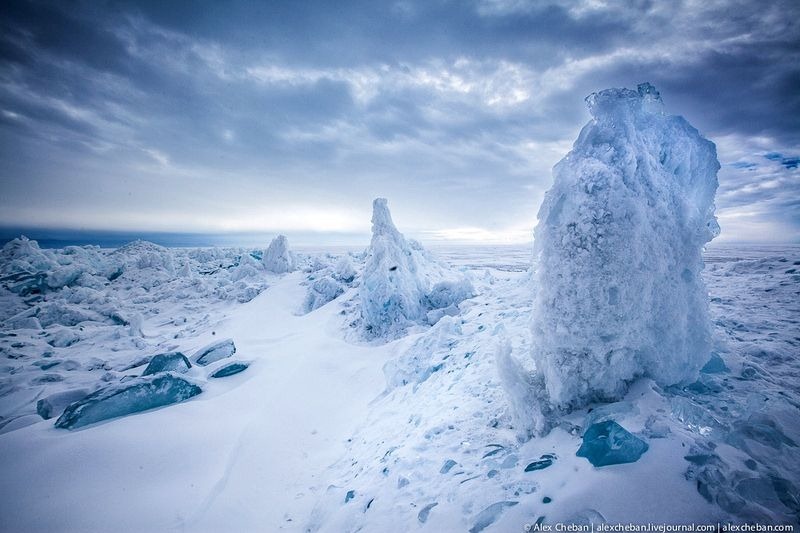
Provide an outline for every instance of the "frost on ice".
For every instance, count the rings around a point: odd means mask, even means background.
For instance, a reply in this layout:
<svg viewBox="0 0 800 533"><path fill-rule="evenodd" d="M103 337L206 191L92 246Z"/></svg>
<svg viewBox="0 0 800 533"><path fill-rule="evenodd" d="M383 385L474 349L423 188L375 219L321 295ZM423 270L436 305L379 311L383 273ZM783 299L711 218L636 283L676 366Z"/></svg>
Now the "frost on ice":
<svg viewBox="0 0 800 533"><path fill-rule="evenodd" d="M289 249L287 236L282 235L278 235L271 242L262 259L262 262L266 270L276 273L286 273L295 270L296 263L294 255Z"/></svg>
<svg viewBox="0 0 800 533"><path fill-rule="evenodd" d="M554 183L539 209L534 248L534 278L536 290L533 308L533 355L538 371L542 373L552 408L564 412L594 402L621 398L631 381L645 375L663 386L691 380L710 356L710 330L707 293L701 278L703 246L720 232L713 212L719 165L714 144L706 139L682 117L666 115L657 89L645 82L637 90L607 89L586 98L593 119L581 131L572 151L554 167Z"/></svg>
<svg viewBox="0 0 800 533"><path fill-rule="evenodd" d="M396 228L392 220L386 199L378 198L373 201L372 238L368 251L359 293L361 312L365 333L368 338L395 338L404 333L409 326L416 324L433 324L446 314L458 314L458 303L473 295L472 285L467 279L450 271L431 258L417 242L407 240Z"/></svg>

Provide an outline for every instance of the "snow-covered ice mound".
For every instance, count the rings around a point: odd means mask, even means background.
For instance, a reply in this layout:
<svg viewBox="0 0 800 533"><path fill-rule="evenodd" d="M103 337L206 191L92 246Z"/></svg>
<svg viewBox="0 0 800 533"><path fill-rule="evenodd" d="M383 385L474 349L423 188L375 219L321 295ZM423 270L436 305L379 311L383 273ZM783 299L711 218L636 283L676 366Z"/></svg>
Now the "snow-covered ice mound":
<svg viewBox="0 0 800 533"><path fill-rule="evenodd" d="M592 402L620 399L634 379L645 376L664 386L693 380L710 355L711 341L707 291L700 276L703 266L702 249L719 231L713 211L719 165L714 145L681 117L665 114L659 93L647 82L636 90L608 89L586 97L593 118L583 129L569 154L554 167L554 182L539 211L534 253L533 356L555 411L568 411Z"/></svg>
<svg viewBox="0 0 800 533"><path fill-rule="evenodd" d="M474 295L473 288L468 279L436 261L416 241L407 241L393 223L386 199L378 198L373 201L372 238L368 251L359 293L362 328L367 339L392 339L402 335L414 324L433 324L445 315L458 314L458 303Z"/></svg>
<svg viewBox="0 0 800 533"><path fill-rule="evenodd" d="M266 270L275 273L285 273L293 271L296 265L296 260L293 254L289 249L288 240L286 236L282 235L278 235L271 242L263 257L262 262Z"/></svg>

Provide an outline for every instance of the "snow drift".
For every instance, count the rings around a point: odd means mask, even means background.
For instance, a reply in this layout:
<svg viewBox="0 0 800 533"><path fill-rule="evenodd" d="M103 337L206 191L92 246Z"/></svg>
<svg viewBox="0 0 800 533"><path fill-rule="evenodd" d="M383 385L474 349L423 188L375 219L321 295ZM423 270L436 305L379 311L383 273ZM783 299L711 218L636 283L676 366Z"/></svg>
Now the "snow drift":
<svg viewBox="0 0 800 533"><path fill-rule="evenodd" d="M372 238L365 264L362 283L359 289L360 310L365 336L370 339L381 338L389 339L399 337L413 324L433 324L445 315L458 314L458 303L473 295L472 285L464 276L454 272L443 266L428 255L419 243L406 240L393 223L386 199L378 198L373 201Z"/></svg>
<svg viewBox="0 0 800 533"><path fill-rule="evenodd" d="M646 82L636 90L610 89L592 94L586 100L593 119L583 128L570 153L554 167L554 181L538 213L534 250L533 356L539 373L543 375L552 408L562 412L594 402L621 398L631 381L644 375L665 386L692 379L710 355L710 330L707 292L701 278L703 246L719 233L713 202L717 185L718 163L714 144L705 138L682 117L666 115L658 91Z"/></svg>

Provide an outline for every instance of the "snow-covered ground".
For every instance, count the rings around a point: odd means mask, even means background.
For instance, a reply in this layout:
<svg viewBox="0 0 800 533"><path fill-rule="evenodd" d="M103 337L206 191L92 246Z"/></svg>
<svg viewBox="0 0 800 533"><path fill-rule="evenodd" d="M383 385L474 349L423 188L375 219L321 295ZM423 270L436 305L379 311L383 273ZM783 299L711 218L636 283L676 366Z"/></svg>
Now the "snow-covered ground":
<svg viewBox="0 0 800 533"><path fill-rule="evenodd" d="M523 531L525 524L564 522L739 522L800 523L800 246L709 246L703 277L710 293L714 352L696 384L665 389L644 378L635 383L621 401L575 410L545 437L525 439L515 417L502 373L509 352L524 371L532 369L530 247L470 247L434 249L432 254L468 278L476 294L430 326L419 324L395 340L382 343L352 335L365 253L320 252L296 254L297 271L277 275L263 266L261 250L166 249L141 241L114 251L88 247L41 251L29 241L15 241L4 248L0 266L0 463L0 521L4 531L469 531ZM63 404L45 420L37 412L37 403L65 390L94 390L136 383L153 354L182 351L194 365L179 376L203 391L185 401L71 430L55 428ZM589 425L612 419L648 444L648 449L636 462L597 467L576 454ZM229 337L236 345L236 354L205 366L197 363L198 349ZM234 360L250 366L236 375L215 379L211 375Z"/></svg>

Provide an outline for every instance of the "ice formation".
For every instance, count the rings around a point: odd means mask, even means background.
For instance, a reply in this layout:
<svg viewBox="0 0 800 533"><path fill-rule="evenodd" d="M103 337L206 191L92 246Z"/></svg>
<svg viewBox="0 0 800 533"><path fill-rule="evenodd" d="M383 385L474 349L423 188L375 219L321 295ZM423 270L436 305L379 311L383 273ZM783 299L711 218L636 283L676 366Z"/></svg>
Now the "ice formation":
<svg viewBox="0 0 800 533"><path fill-rule="evenodd" d="M311 312L338 298L349 289L357 285L357 273L349 254L342 255L334 264L335 257L327 253L327 257L312 257L310 263L305 270L311 274L307 277L308 287L301 311L305 313Z"/></svg>
<svg viewBox="0 0 800 533"><path fill-rule="evenodd" d="M55 423L57 428L75 429L104 420L135 413L183 401L203 392L199 387L170 373L161 373L153 376L135 378L126 382L113 384L69 405Z"/></svg>
<svg viewBox="0 0 800 533"><path fill-rule="evenodd" d="M143 371L142 376L152 375L157 373L171 371L181 373L185 373L190 369L192 365L182 352L170 352L153 356L145 370Z"/></svg>
<svg viewBox="0 0 800 533"><path fill-rule="evenodd" d="M262 259L262 262L266 270L276 273L286 273L295 270L296 262L294 256L289 249L287 236L282 235L278 235L271 242Z"/></svg>
<svg viewBox="0 0 800 533"><path fill-rule="evenodd" d="M41 249L36 241L21 236L6 243L0 251L0 281L12 292L23 296L48 293L72 286L84 286L100 288L108 281L112 281L121 274L123 265L110 261L103 255L98 247L81 247L71 246L66 248L60 253Z"/></svg>
<svg viewBox="0 0 800 533"><path fill-rule="evenodd" d="M233 362L224 365L213 372L210 377L213 378L222 378L231 376L239 373L247 369L250 366L246 363L238 362Z"/></svg>
<svg viewBox="0 0 800 533"><path fill-rule="evenodd" d="M329 276L325 276L315 280L310 285L303 306L305 313L310 312L321 307L344 293L345 287L336 280Z"/></svg>
<svg viewBox="0 0 800 533"><path fill-rule="evenodd" d="M201 366L206 366L214 362L230 357L236 352L236 348L232 339L225 339L213 343L201 349L194 355L193 359L195 363Z"/></svg>
<svg viewBox="0 0 800 533"><path fill-rule="evenodd" d="M586 431L583 437L583 442L576 455L587 459L596 467L635 462L650 448L644 441L633 435L613 420L608 420L590 426Z"/></svg>
<svg viewBox="0 0 800 533"><path fill-rule="evenodd" d="M636 90L610 89L586 97L593 118L581 132L571 152L554 167L554 183L540 208L535 236L534 255L533 356L538 370L543 375L552 408L563 412L596 401L605 401L622 397L630 382L645 375L663 386L691 380L708 359L711 347L707 292L701 279L703 247L720 232L713 212L719 165L714 144L706 139L682 117L665 114L659 93L647 82Z"/></svg>
<svg viewBox="0 0 800 533"><path fill-rule="evenodd" d="M372 238L365 265L359 294L364 331L368 338L394 338L402 334L410 325L433 323L445 314L455 314L459 303L473 295L472 285L465 277L456 275L431 258L417 242L407 240L396 228L392 220L386 199L378 198L373 201ZM436 313L429 318L429 312L438 309L449 309L448 313Z"/></svg>

